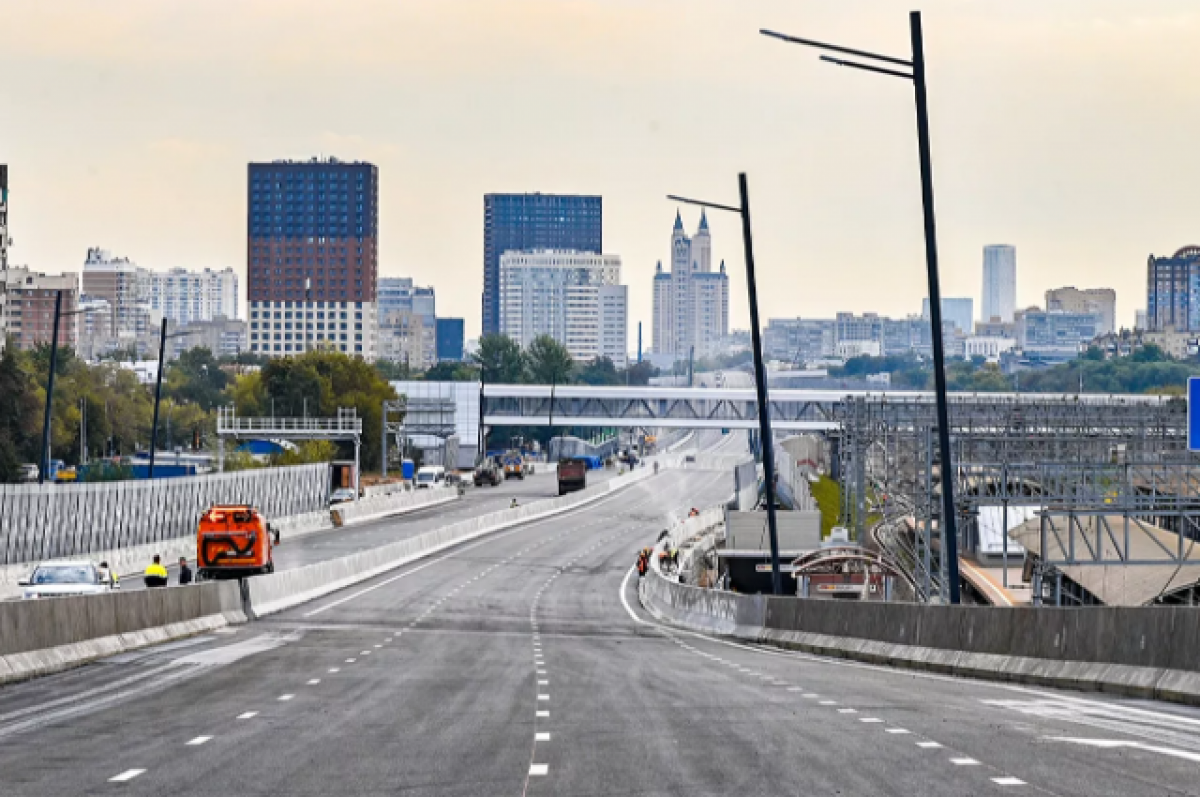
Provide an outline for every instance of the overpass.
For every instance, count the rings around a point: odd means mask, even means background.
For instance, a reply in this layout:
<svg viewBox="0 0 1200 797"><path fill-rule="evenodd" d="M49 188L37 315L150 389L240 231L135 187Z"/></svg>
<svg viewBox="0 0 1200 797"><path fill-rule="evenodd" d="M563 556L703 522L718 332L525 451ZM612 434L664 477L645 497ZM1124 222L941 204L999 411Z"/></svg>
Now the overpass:
<svg viewBox="0 0 1200 797"><path fill-rule="evenodd" d="M753 388L614 387L486 384L482 388L483 423L488 426L527 426L560 424L566 426L637 427L758 430L758 408ZM904 419L909 425L924 423L936 400L933 391L866 391L799 389L775 389L768 392L772 429L789 432L841 430L847 411L856 405L912 408L912 417ZM1119 411L1166 404L1167 397L1138 395L951 393L951 410L973 434L1011 430L1011 410L1025 408L1078 418L1078 408ZM998 410L1006 415L988 418Z"/></svg>

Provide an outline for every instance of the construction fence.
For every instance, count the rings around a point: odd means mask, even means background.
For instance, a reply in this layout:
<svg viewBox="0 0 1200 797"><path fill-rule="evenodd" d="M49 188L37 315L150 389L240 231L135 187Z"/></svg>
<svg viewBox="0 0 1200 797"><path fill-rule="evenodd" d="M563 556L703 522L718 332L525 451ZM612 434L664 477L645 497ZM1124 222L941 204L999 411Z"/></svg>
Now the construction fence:
<svg viewBox="0 0 1200 797"><path fill-rule="evenodd" d="M326 463L282 468L268 468L168 479L72 484L0 485L0 565L76 556L159 542L194 534L199 515L213 504L251 504L271 519L327 509L330 478Z"/></svg>

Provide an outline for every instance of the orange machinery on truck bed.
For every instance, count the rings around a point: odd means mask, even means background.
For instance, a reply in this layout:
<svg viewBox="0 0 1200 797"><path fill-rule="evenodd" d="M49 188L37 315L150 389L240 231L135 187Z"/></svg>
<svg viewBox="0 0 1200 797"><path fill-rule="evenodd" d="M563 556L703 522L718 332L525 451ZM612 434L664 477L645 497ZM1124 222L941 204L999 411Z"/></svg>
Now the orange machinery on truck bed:
<svg viewBox="0 0 1200 797"><path fill-rule="evenodd" d="M234 578L274 571L273 548L279 542L278 535L254 507L243 505L215 505L202 515L198 524L197 541L197 574L200 579Z"/></svg>

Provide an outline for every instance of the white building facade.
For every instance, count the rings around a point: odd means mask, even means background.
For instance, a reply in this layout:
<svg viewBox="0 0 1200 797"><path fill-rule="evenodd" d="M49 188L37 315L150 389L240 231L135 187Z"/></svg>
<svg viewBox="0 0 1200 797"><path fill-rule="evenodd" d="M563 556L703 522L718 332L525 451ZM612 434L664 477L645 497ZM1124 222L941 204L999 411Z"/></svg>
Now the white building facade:
<svg viewBox="0 0 1200 797"><path fill-rule="evenodd" d="M181 325L212 321L217 318L240 319L239 289L238 278L233 269L192 271L178 268L162 272L148 271L150 308L162 317Z"/></svg>
<svg viewBox="0 0 1200 797"><path fill-rule="evenodd" d="M694 347L696 357L716 353L728 335L728 278L723 261L715 273L712 268L711 239L706 217L702 210L699 228L691 239L685 233L681 218L678 213L672 233L672 255L670 272L663 272L661 261L657 266L654 280L653 303L652 347L655 354L687 359Z"/></svg>
<svg viewBox="0 0 1200 797"><path fill-rule="evenodd" d="M620 256L573 251L541 250L529 252L508 251L500 257L500 333L509 337L525 348L538 336L547 335L564 345L575 360L585 363L606 355L620 368L627 363L627 291L620 283Z"/></svg>
<svg viewBox="0 0 1200 797"><path fill-rule="evenodd" d="M1008 245L990 245L984 247L982 303L980 319L985 322L997 319L1005 323L1013 323L1016 309L1016 260L1015 247Z"/></svg>

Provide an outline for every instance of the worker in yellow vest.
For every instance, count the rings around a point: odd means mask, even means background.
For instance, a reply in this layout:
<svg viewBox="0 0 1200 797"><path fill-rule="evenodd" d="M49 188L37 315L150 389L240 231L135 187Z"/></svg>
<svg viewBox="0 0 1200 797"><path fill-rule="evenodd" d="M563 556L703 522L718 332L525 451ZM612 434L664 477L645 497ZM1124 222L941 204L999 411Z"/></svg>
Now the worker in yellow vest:
<svg viewBox="0 0 1200 797"><path fill-rule="evenodd" d="M166 587L168 579L168 573L161 563L160 556L156 554L153 558L153 562L146 569L144 573L144 583L147 588L158 587Z"/></svg>

